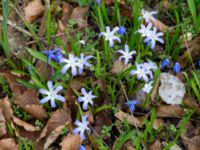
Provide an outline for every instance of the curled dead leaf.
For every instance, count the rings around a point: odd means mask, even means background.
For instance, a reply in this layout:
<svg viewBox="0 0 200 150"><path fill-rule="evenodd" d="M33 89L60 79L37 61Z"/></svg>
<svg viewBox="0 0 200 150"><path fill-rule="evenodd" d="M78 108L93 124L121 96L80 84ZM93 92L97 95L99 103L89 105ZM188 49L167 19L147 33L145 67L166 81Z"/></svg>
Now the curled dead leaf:
<svg viewBox="0 0 200 150"><path fill-rule="evenodd" d="M37 131L41 130L36 127L24 121L19 119L20 118L13 117L13 119L12 119L15 124L24 128L25 130L33 132L36 131Z"/></svg>
<svg viewBox="0 0 200 150"><path fill-rule="evenodd" d="M7 133L6 126L6 121L2 111L2 109L0 109L0 137L1 137Z"/></svg>
<svg viewBox="0 0 200 150"><path fill-rule="evenodd" d="M25 110L25 111L29 113L33 116L40 119L44 119L47 118L47 115L45 110L42 105L41 106L37 95L35 91L31 90L28 90L26 91L21 95L18 95L14 100L14 102Z"/></svg>
<svg viewBox="0 0 200 150"><path fill-rule="evenodd" d="M191 138L183 137L183 142L188 146L188 150L199 150L200 144L200 135L196 135L198 136L195 136Z"/></svg>
<svg viewBox="0 0 200 150"><path fill-rule="evenodd" d="M44 62L39 60L38 62L37 60L36 67L41 76L44 80L48 80L51 74L51 68L48 64Z"/></svg>
<svg viewBox="0 0 200 150"><path fill-rule="evenodd" d="M18 150L18 146L13 138L6 138L8 139L4 139L0 140L0 150Z"/></svg>
<svg viewBox="0 0 200 150"><path fill-rule="evenodd" d="M55 141L60 134L60 133L64 127L65 127L71 123L71 118L70 113L63 109L58 109L57 111L53 112L51 116L46 125L42 131L39 138L37 140L38 143L41 139L45 138L44 141L45 139L44 147L47 148Z"/></svg>
<svg viewBox="0 0 200 150"><path fill-rule="evenodd" d="M199 59L200 57L200 33L199 35L195 37L195 38L190 41L185 42L182 46L182 47L187 49L181 57L180 56L178 61L180 62L180 63L182 67L186 67L190 61L192 57L193 62L194 61L195 61Z"/></svg>
<svg viewBox="0 0 200 150"><path fill-rule="evenodd" d="M196 113L200 115L200 108L198 104L193 100L190 100L188 96L185 96L183 100L183 103L188 107L193 110L195 110Z"/></svg>
<svg viewBox="0 0 200 150"><path fill-rule="evenodd" d="M158 21L155 17L153 20L150 21L152 22L154 26L158 28L158 30L163 32L167 30L168 28L169 30L169 27L159 20ZM172 32L172 30L169 31Z"/></svg>
<svg viewBox="0 0 200 150"><path fill-rule="evenodd" d="M123 71L129 67L130 65L129 64L127 65L120 61L115 61L112 67L111 72L115 74L117 74Z"/></svg>
<svg viewBox="0 0 200 150"><path fill-rule="evenodd" d="M79 149L79 147L81 143L81 139L79 135L72 135L68 134L62 141L60 144L61 148L61 150L75 150Z"/></svg>
<svg viewBox="0 0 200 150"><path fill-rule="evenodd" d="M3 72L5 73L0 73L0 76L3 76L8 81L10 88L12 92L12 94L16 95L14 96L21 95L25 90L25 88L17 82L17 78L20 78L18 76L11 74L13 73L7 72Z"/></svg>
<svg viewBox="0 0 200 150"><path fill-rule="evenodd" d="M156 130L160 127L164 125L164 121L161 119L155 119L153 124L153 128Z"/></svg>
<svg viewBox="0 0 200 150"><path fill-rule="evenodd" d="M71 17L69 18L75 19L77 23L79 28L83 28L87 27L88 23L87 22L87 15L89 11L89 8L87 7L76 7L72 12Z"/></svg>
<svg viewBox="0 0 200 150"><path fill-rule="evenodd" d="M11 104L8 98L9 97L5 97L5 98L0 100L0 108L2 111L6 120L9 121L10 121L13 116L13 112L11 106Z"/></svg>
<svg viewBox="0 0 200 150"><path fill-rule="evenodd" d="M32 22L40 16L41 16L44 10L44 7L41 1L42 0L34 0L30 2L29 2L27 6L25 8L25 19L30 23Z"/></svg>
<svg viewBox="0 0 200 150"><path fill-rule="evenodd" d="M180 105L161 105L157 110L157 116L160 117L172 117L183 116L185 113L184 109L179 106Z"/></svg>
<svg viewBox="0 0 200 150"><path fill-rule="evenodd" d="M158 140L157 139L154 143L149 146L148 150L160 150L161 148L161 142Z"/></svg>
<svg viewBox="0 0 200 150"><path fill-rule="evenodd" d="M128 123L134 126L136 125L136 126L141 128L142 127L143 127L145 117L144 119L144 117L138 118L128 114L122 111L120 111L116 113L115 116L116 118L122 121L126 119L127 119Z"/></svg>
<svg viewBox="0 0 200 150"><path fill-rule="evenodd" d="M72 5L66 2L63 2L62 5L62 10L61 19L64 26L65 26L70 18L70 17L72 13L73 9Z"/></svg>

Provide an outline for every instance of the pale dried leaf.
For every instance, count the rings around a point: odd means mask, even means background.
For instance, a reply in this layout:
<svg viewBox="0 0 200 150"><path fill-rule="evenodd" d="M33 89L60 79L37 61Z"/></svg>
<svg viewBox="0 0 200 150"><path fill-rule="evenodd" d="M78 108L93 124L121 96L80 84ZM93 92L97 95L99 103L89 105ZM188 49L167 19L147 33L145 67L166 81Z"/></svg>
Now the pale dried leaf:
<svg viewBox="0 0 200 150"><path fill-rule="evenodd" d="M88 115L88 120L90 123L91 124L95 123L94 122L94 117L91 111L86 111L88 112L84 112L84 116L87 115Z"/></svg>
<svg viewBox="0 0 200 150"><path fill-rule="evenodd" d="M184 100L183 98L183 103L188 107L193 110L195 110L195 114L196 113L200 115L200 108L198 104L193 100L190 100L188 96L185 96Z"/></svg>
<svg viewBox="0 0 200 150"><path fill-rule="evenodd" d="M39 138L36 140L38 141L46 136L48 137L50 134L60 126L64 125L68 122L71 122L70 113L63 109L58 109L57 111L53 112L51 116L46 125L42 131L42 133L41 133Z"/></svg>
<svg viewBox="0 0 200 150"><path fill-rule="evenodd" d="M87 22L87 15L89 11L89 8L87 7L76 7L73 11L71 15L71 18L76 20L77 23L79 28L83 28L87 27L88 23Z"/></svg>
<svg viewBox="0 0 200 150"><path fill-rule="evenodd" d="M42 61L38 60L36 64L36 67L41 76L44 80L48 80L51 74L52 69L51 71L52 68L46 63Z"/></svg>
<svg viewBox="0 0 200 150"><path fill-rule="evenodd" d="M0 77L1 76L5 77L9 84L10 88L12 92L12 94L16 95L14 96L21 95L25 90L25 89L22 85L18 83L16 79L19 78L18 76L14 75L9 72L3 72L5 73L0 73Z"/></svg>
<svg viewBox="0 0 200 150"><path fill-rule="evenodd" d="M36 131L37 131L41 130L36 127L26 122L15 117L13 117L13 122L17 125L23 127L25 130L33 132Z"/></svg>
<svg viewBox="0 0 200 150"><path fill-rule="evenodd" d="M195 136L189 139L189 138L185 137L183 138L184 144L185 142L188 146L188 150L199 150L200 144L200 135L196 135L198 136Z"/></svg>
<svg viewBox="0 0 200 150"><path fill-rule="evenodd" d="M127 119L128 123L134 126L136 125L136 126L141 128L142 126L143 128L144 121L144 117L140 118L137 118L122 111L120 111L116 113L115 116L117 118L122 121L126 119Z"/></svg>
<svg viewBox="0 0 200 150"><path fill-rule="evenodd" d="M127 69L130 65L131 64L127 64L127 65L120 61L115 61L112 67L111 72L115 74L117 74Z"/></svg>
<svg viewBox="0 0 200 150"><path fill-rule="evenodd" d="M158 117L171 117L184 116L185 112L183 108L182 108L178 105L160 105L162 106L158 107L157 114Z"/></svg>
<svg viewBox="0 0 200 150"><path fill-rule="evenodd" d="M164 125L164 121L161 119L155 119L153 124L153 128L156 130L160 127Z"/></svg>
<svg viewBox="0 0 200 150"><path fill-rule="evenodd" d="M57 24L57 33L60 34L64 32L65 27L60 19L58 19Z"/></svg>
<svg viewBox="0 0 200 150"><path fill-rule="evenodd" d="M0 137L1 137L7 133L6 126L6 121L2 111L2 109L0 109Z"/></svg>
<svg viewBox="0 0 200 150"><path fill-rule="evenodd" d="M47 115L45 110L43 106L41 105L37 105L31 104L33 105L27 105L24 107L25 111L32 115L33 116L37 118L42 120L43 119L47 118Z"/></svg>
<svg viewBox="0 0 200 150"><path fill-rule="evenodd" d="M181 57L180 56L178 61L180 62L180 63L182 67L186 67L191 60L190 61L191 57L193 61L195 61L199 59L200 57L200 33L199 35L195 37L195 38L190 41L185 42L182 47L187 49Z"/></svg>
<svg viewBox="0 0 200 150"><path fill-rule="evenodd" d="M162 22L158 20L155 18L152 20L151 21L155 27L157 27L159 31L163 31L162 32L167 30L168 29L170 28Z"/></svg>
<svg viewBox="0 0 200 150"><path fill-rule="evenodd" d="M57 139L61 132L70 122L71 121L67 121L64 125L61 125L51 132L52 133L48 136L46 141L44 145L44 149L46 149Z"/></svg>
<svg viewBox="0 0 200 150"><path fill-rule="evenodd" d="M154 143L149 146L148 150L160 150L161 148L161 142L158 140L157 139Z"/></svg>
<svg viewBox="0 0 200 150"><path fill-rule="evenodd" d="M68 134L62 141L60 144L61 148L61 150L75 150L79 149L80 143L81 145L81 140L79 135L72 135Z"/></svg>
<svg viewBox="0 0 200 150"><path fill-rule="evenodd" d="M30 2L29 3L25 8L25 19L30 23L32 22L40 16L41 16L44 10L44 7L41 1L42 0L34 0Z"/></svg>
<svg viewBox="0 0 200 150"><path fill-rule="evenodd" d="M1 109L3 113L5 118L6 118L7 121L11 121L10 120L13 116L13 112L11 106L11 104L8 98L9 97L5 97L5 98L0 100L0 109Z"/></svg>
<svg viewBox="0 0 200 150"><path fill-rule="evenodd" d="M45 110L41 104L40 105L39 100L37 94L32 90L28 90L26 91L21 95L17 96L14 100L15 103L21 107L27 112L31 114L33 116L40 119L44 119L47 118L47 115Z"/></svg>
<svg viewBox="0 0 200 150"><path fill-rule="evenodd" d="M64 25L65 26L70 18L70 17L72 13L73 9L72 5L66 2L63 2L62 5L62 11L61 18L62 22Z"/></svg>
<svg viewBox="0 0 200 150"><path fill-rule="evenodd" d="M13 138L6 138L8 139L4 139L0 140L0 150L18 150L18 146Z"/></svg>

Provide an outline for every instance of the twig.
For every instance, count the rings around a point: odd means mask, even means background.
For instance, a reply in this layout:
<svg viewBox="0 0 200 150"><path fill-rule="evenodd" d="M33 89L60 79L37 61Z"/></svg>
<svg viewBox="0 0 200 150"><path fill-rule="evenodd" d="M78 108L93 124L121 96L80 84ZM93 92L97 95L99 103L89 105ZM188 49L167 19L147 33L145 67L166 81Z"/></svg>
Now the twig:
<svg viewBox="0 0 200 150"><path fill-rule="evenodd" d="M129 102L129 99L126 93L125 89L121 80L119 80L120 83L123 91L124 93L125 99L126 97L127 102ZM134 126L135 126L137 132L140 137L141 134L135 122L135 119L133 119ZM142 139L142 143L144 150L146 150L145 144L144 143ZM135 118L134 117L133 113L129 107L132 117L133 115L133 118Z"/></svg>
<svg viewBox="0 0 200 150"><path fill-rule="evenodd" d="M15 23L10 20L7 20L7 24L12 27L14 28L20 32L21 32L31 37L32 37L32 34L26 30L20 27ZM1 15L0 17L0 21L3 21L3 17Z"/></svg>

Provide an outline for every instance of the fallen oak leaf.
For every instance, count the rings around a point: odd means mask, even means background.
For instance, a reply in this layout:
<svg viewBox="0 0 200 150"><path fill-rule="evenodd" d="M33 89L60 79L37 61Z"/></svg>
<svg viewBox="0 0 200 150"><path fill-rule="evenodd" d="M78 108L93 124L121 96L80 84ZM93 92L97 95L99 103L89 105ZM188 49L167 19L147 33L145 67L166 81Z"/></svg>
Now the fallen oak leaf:
<svg viewBox="0 0 200 150"><path fill-rule="evenodd" d="M154 143L149 146L148 150L160 150L161 148L161 144L160 140L157 139Z"/></svg>
<svg viewBox="0 0 200 150"><path fill-rule="evenodd" d="M117 74L125 70L129 67L130 67L130 64L127 64L127 65L124 63L120 61L115 61L112 67L111 72L111 73L116 74Z"/></svg>
<svg viewBox="0 0 200 150"><path fill-rule="evenodd" d="M199 150L200 144L200 135L196 135L198 136L193 136L192 138L188 138L184 136L182 137L183 141L187 146L188 144L188 150Z"/></svg>
<svg viewBox="0 0 200 150"><path fill-rule="evenodd" d="M74 135L68 134L62 141L59 145L61 146L61 150L75 150L79 149L79 147L81 143L81 139L79 135Z"/></svg>
<svg viewBox="0 0 200 150"><path fill-rule="evenodd" d="M182 108L178 105L162 105L158 107L157 112L157 116L160 117L171 117L184 116L185 112L183 108Z"/></svg>
<svg viewBox="0 0 200 150"><path fill-rule="evenodd" d="M8 97L4 97L6 98L0 100L0 108L2 111L6 120L9 121L10 121L13 116L13 113L10 101L9 101Z"/></svg>
<svg viewBox="0 0 200 150"><path fill-rule="evenodd" d="M62 5L62 12L61 17L62 23L65 27L67 25L68 21L69 20L72 13L73 9L72 5L66 2L63 2Z"/></svg>
<svg viewBox="0 0 200 150"><path fill-rule="evenodd" d="M71 16L70 17L71 19L75 19L75 20L77 23L79 28L81 29L87 27L88 23L87 22L87 15L86 17L87 13L88 15L89 9L88 7L76 7L72 12Z"/></svg>
<svg viewBox="0 0 200 150"><path fill-rule="evenodd" d="M8 138L0 140L0 150L18 150L18 146L13 138Z"/></svg>
<svg viewBox="0 0 200 150"><path fill-rule="evenodd" d="M47 115L45 110L41 104L40 104L37 94L36 95L35 91L31 90L29 90L25 91L22 95L18 95L14 100L15 104L19 105L21 107L27 112L33 116L42 120L43 119L47 118Z"/></svg>
<svg viewBox="0 0 200 150"><path fill-rule="evenodd" d="M44 10L44 6L42 4L41 0L34 0L30 2L29 2L27 6L25 8L25 19L30 23L32 22L40 16L41 16Z"/></svg>
<svg viewBox="0 0 200 150"><path fill-rule="evenodd" d="M127 119L128 123L134 126L136 125L138 127L142 128L144 124L144 121L145 117L138 118L128 114L122 111L120 111L116 113L115 116L116 118L122 121L125 121L123 120Z"/></svg>
<svg viewBox="0 0 200 150"><path fill-rule="evenodd" d="M25 130L33 132L35 131L39 131L40 129L24 121L19 119L20 118L13 117L12 119L15 124L24 128Z"/></svg>
<svg viewBox="0 0 200 150"><path fill-rule="evenodd" d="M3 76L8 81L10 88L12 92L12 94L16 95L14 96L21 95L25 90L25 89L22 85L18 83L16 79L19 78L18 76L14 75L10 72L3 72L5 73L0 73L0 76Z"/></svg>
<svg viewBox="0 0 200 150"><path fill-rule="evenodd" d="M7 133L6 126L6 121L2 111L2 109L0 109L0 137L1 137Z"/></svg>
<svg viewBox="0 0 200 150"><path fill-rule="evenodd" d="M48 149L49 146L57 139L61 132L66 126L70 124L70 121L68 121L64 124L59 126L54 130L53 130L49 136L48 136L44 145L44 149Z"/></svg>
<svg viewBox="0 0 200 150"><path fill-rule="evenodd" d="M71 122L71 117L69 111L67 111L63 109L59 109L52 113L52 114L46 125L43 129L41 133L39 138L37 139L37 143L38 142L44 138L44 146L47 147L53 143L59 135L61 133L59 133L65 126L70 124Z"/></svg>
<svg viewBox="0 0 200 150"><path fill-rule="evenodd" d="M183 104L184 104L191 109L195 111L195 113L199 114L200 116L200 108L197 103L193 100L190 100L188 96L185 96L183 100Z"/></svg>

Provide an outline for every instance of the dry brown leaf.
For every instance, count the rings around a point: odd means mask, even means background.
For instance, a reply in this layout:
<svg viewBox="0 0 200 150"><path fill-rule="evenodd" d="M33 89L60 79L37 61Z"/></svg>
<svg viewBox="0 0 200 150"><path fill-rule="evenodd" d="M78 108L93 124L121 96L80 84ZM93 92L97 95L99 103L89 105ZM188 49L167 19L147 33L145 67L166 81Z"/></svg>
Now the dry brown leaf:
<svg viewBox="0 0 200 150"><path fill-rule="evenodd" d="M58 19L57 24L57 34L60 34L64 32L65 27L60 19Z"/></svg>
<svg viewBox="0 0 200 150"><path fill-rule="evenodd" d="M181 57L179 57L179 61L182 67L186 67L190 61L190 59L192 58L193 61L195 61L200 58L200 34L192 40L185 43L184 43L182 47L187 49ZM188 54L191 55L191 58L188 56Z"/></svg>
<svg viewBox="0 0 200 150"><path fill-rule="evenodd" d="M69 125L70 121L68 121L63 125L61 125L51 132L52 133L48 136L46 141L44 145L44 149L48 149L48 148L58 137L63 129L68 125Z"/></svg>
<svg viewBox="0 0 200 150"><path fill-rule="evenodd" d="M169 9L170 8L170 4L169 0L162 0L162 4L164 8Z"/></svg>
<svg viewBox="0 0 200 150"><path fill-rule="evenodd" d="M44 80L48 80L51 74L51 70L52 71L50 66L46 63L42 61L38 60L36 64L36 67L41 76Z"/></svg>
<svg viewBox="0 0 200 150"><path fill-rule="evenodd" d="M153 128L156 130L160 127L164 125L164 121L161 119L155 119L153 124Z"/></svg>
<svg viewBox="0 0 200 150"><path fill-rule="evenodd" d="M127 119L128 123L134 126L136 125L136 126L141 128L142 126L143 128L144 121L144 117L140 118L137 118L122 111L120 111L116 113L115 116L117 118L122 121L126 119Z"/></svg>
<svg viewBox="0 0 200 150"><path fill-rule="evenodd" d="M163 31L162 32L167 30L168 29L170 28L162 22L158 20L155 18L152 20L151 21L155 27L157 27L159 31ZM172 30L169 31L172 32Z"/></svg>
<svg viewBox="0 0 200 150"><path fill-rule="evenodd" d="M44 119L47 118L47 115L45 110L42 105L40 105L38 97L36 93L32 90L28 90L26 91L21 95L17 96L14 101L15 103L21 107L27 112L31 114L33 116L40 119Z"/></svg>
<svg viewBox="0 0 200 150"><path fill-rule="evenodd" d="M53 143L59 135L61 130L67 125L71 123L71 118L70 113L63 109L58 109L57 111L53 112L51 116L46 125L41 133L39 138L37 140L38 142L45 137L46 137L45 143L45 147L47 147Z"/></svg>
<svg viewBox="0 0 200 150"><path fill-rule="evenodd" d="M37 131L41 130L36 127L26 122L15 117L13 117L13 122L17 125L23 127L25 130L33 132L36 131Z"/></svg>
<svg viewBox="0 0 200 150"><path fill-rule="evenodd" d="M2 111L2 109L0 109L0 137L1 137L7 133L6 126L6 121Z"/></svg>
<svg viewBox="0 0 200 150"><path fill-rule="evenodd" d="M10 88L12 92L12 94L16 95L14 96L21 95L25 90L25 88L21 85L18 83L16 79L20 77L17 76L12 74L13 73L7 72L3 72L5 73L0 73L0 77L1 76L5 77L9 84Z"/></svg>
<svg viewBox="0 0 200 150"><path fill-rule="evenodd" d="M88 120L90 123L91 124L95 123L94 122L94 117L91 111L86 111L88 112L84 112L84 116L87 115L88 115Z"/></svg>
<svg viewBox="0 0 200 150"><path fill-rule="evenodd" d="M126 142L123 146L123 150L135 150L135 149L130 141Z"/></svg>
<svg viewBox="0 0 200 150"><path fill-rule="evenodd" d="M18 146L13 138L6 138L8 139L4 139L0 140L0 150L18 150Z"/></svg>
<svg viewBox="0 0 200 150"><path fill-rule="evenodd" d="M87 27L88 23L87 22L87 15L89 11L89 8L87 7L76 7L73 11L71 15L71 18L76 20L77 23L79 28L83 28Z"/></svg>
<svg viewBox="0 0 200 150"><path fill-rule="evenodd" d="M62 10L61 19L64 26L68 23L68 19L69 20L72 13L73 9L72 5L66 2L63 2L62 5Z"/></svg>
<svg viewBox="0 0 200 150"><path fill-rule="evenodd" d="M123 71L129 67L131 65L127 64L127 65L120 61L115 61L112 67L111 72L112 73L117 74Z"/></svg>
<svg viewBox="0 0 200 150"><path fill-rule="evenodd" d="M79 149L79 147L81 143L81 139L79 135L72 135L68 134L62 141L60 144L61 148L61 150L75 150Z"/></svg>
<svg viewBox="0 0 200 150"><path fill-rule="evenodd" d="M44 7L41 1L42 0L34 0L30 2L25 8L25 19L30 23L37 19L40 15L41 16L44 10Z"/></svg>
<svg viewBox="0 0 200 150"><path fill-rule="evenodd" d="M172 117L183 116L185 113L184 109L182 108L178 105L162 105L158 108L157 112L157 116L160 117Z"/></svg>
<svg viewBox="0 0 200 150"><path fill-rule="evenodd" d="M11 106L11 104L8 98L9 97L5 97L5 98L0 100L0 109L1 109L3 113L5 118L6 118L7 121L10 121L13 116L13 112Z"/></svg>
<svg viewBox="0 0 200 150"><path fill-rule="evenodd" d="M149 146L148 150L160 150L161 148L161 142L158 140L157 139L154 143Z"/></svg>
<svg viewBox="0 0 200 150"><path fill-rule="evenodd" d="M196 136L195 136L189 139L190 138L185 137L184 136L183 141L187 146L188 144L188 150L199 150L200 146L200 135Z"/></svg>
<svg viewBox="0 0 200 150"><path fill-rule="evenodd" d="M195 110L196 113L200 115L200 108L198 104L193 100L190 100L188 96L185 96L183 100L183 103L188 107L193 110Z"/></svg>

